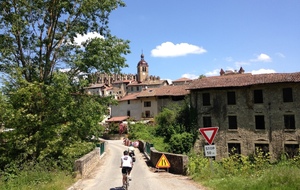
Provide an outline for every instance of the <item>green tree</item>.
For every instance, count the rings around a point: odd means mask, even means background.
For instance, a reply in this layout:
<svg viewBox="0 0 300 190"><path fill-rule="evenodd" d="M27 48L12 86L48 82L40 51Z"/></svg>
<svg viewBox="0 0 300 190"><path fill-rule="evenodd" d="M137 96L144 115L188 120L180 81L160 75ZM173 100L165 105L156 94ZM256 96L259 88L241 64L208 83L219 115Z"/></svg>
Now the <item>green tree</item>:
<svg viewBox="0 0 300 190"><path fill-rule="evenodd" d="M184 101L184 103L177 112L176 121L178 124L183 126L185 132L193 133L197 133L198 135L197 126L197 110L194 108L190 106L190 99L188 98L187 97Z"/></svg>
<svg viewBox="0 0 300 190"><path fill-rule="evenodd" d="M202 74L197 78L200 79L207 77L203 74Z"/></svg>
<svg viewBox="0 0 300 190"><path fill-rule="evenodd" d="M180 154L185 153L189 153L189 152L193 146L194 141L193 136L192 134L187 132L182 132L184 133L179 133L172 135L172 136L169 142L169 151L173 153L177 153Z"/></svg>
<svg viewBox="0 0 300 190"><path fill-rule="evenodd" d="M85 0L81 1L69 0L24 0L12 1L0 0L0 70L4 79L3 96L0 103L6 106L5 115L1 116L2 122L7 128L13 128L13 131L1 135L0 169L15 160L22 162L30 159L39 160L51 158L59 160L76 158L92 145L87 142L93 134L97 136L101 134L99 123L106 111L106 106L114 101L110 98L101 98L94 96L88 96L83 93L83 87L94 80L95 72L117 73L127 65L123 56L129 53L129 41L120 39L112 35L108 26L109 16L112 10L126 5L120 0ZM76 44L74 40L77 36L87 34L91 32L99 33L102 37L90 39L81 44ZM81 73L85 73L89 77L88 81L77 76ZM59 72L59 68L68 68L68 72ZM82 145L84 148L74 148Z"/></svg>
<svg viewBox="0 0 300 190"><path fill-rule="evenodd" d="M155 122L156 122L158 126L156 129L156 134L165 138L165 141L168 142L173 134L180 133L181 131L179 126L177 125L176 120L176 111L166 108L164 108L155 118Z"/></svg>
<svg viewBox="0 0 300 190"><path fill-rule="evenodd" d="M156 129L156 135L164 138L164 142L168 143L168 151L175 153L188 153L193 146L199 133L197 129L197 111L189 106L189 100L187 97L181 106L174 106L173 109L165 108L155 117L155 120L158 125Z"/></svg>

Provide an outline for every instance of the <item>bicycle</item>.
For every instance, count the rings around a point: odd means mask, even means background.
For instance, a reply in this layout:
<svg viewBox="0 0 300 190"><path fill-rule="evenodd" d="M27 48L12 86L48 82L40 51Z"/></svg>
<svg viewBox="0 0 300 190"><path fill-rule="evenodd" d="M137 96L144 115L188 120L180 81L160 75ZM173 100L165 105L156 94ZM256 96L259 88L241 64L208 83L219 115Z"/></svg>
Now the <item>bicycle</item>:
<svg viewBox="0 0 300 190"><path fill-rule="evenodd" d="M129 171L127 168L126 173L126 181L124 189L127 190L128 190L129 186L129 181L130 181L128 173L129 173Z"/></svg>

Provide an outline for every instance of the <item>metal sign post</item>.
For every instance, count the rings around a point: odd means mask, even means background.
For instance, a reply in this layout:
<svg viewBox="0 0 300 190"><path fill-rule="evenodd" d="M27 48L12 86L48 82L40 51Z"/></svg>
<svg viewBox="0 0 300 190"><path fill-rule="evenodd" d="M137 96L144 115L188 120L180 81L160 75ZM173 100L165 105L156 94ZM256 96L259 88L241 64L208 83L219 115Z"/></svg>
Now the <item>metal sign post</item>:
<svg viewBox="0 0 300 190"><path fill-rule="evenodd" d="M200 128L199 131L208 143L210 145L206 145L204 146L205 156L210 157L210 162L211 172L214 173L213 168L212 157L215 157L216 155L216 146L212 144L216 134L217 134L219 128L217 127L211 127L207 128Z"/></svg>

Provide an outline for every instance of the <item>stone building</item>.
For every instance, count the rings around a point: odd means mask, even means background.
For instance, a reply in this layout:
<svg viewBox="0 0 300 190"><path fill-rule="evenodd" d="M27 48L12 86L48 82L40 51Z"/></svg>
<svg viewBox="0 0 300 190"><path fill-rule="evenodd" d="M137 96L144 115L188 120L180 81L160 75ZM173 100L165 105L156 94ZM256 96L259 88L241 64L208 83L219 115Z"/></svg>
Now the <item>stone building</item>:
<svg viewBox="0 0 300 190"><path fill-rule="evenodd" d="M143 53L140 60L137 65L137 74L114 74L100 73L96 73L96 83L89 86L89 87L85 88L88 93L92 94L96 91L104 93L101 94L108 94L104 92L107 90L105 89L109 90L110 95L114 96L116 99L120 99L124 97L127 93L138 92L142 91L143 88L150 88L164 86L169 84L167 80L161 80L159 76L154 76L149 74L149 66L145 59ZM102 87L100 89L96 87ZM112 88L112 93L111 91Z"/></svg>
<svg viewBox="0 0 300 190"><path fill-rule="evenodd" d="M161 112L163 108L176 105L179 105L183 103L185 98L189 93L185 85L179 85L177 86L163 86L155 88L145 88L140 92L129 93L125 96L122 99L118 100L118 105L112 105L111 109L112 117L128 116L132 119L136 121L143 120L153 120L156 115Z"/></svg>
<svg viewBox="0 0 300 190"><path fill-rule="evenodd" d="M246 74L242 68L238 71L230 72L225 72L221 69L220 76L206 77L192 81L188 87L190 91L191 106L197 110L199 128L214 127L220 127L213 143L216 145L217 153L216 159L226 157L233 151L239 154L246 155L250 155L254 153L257 148L270 153L271 158L276 159L284 153L291 157L297 153L299 149L300 135L300 72L292 73L283 73L263 74L253 75L247 72ZM196 144L201 151L206 143L204 138L200 135L200 141Z"/></svg>

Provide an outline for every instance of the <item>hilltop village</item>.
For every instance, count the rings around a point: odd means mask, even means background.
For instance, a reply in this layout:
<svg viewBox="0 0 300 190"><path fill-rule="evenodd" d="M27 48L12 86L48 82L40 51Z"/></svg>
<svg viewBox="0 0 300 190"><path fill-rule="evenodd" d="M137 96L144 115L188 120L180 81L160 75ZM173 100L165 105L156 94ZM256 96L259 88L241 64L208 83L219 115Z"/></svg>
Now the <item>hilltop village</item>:
<svg viewBox="0 0 300 190"><path fill-rule="evenodd" d="M114 96L118 101L118 105L110 107L110 117L106 122L120 122L125 121L129 118L135 121L145 120L150 121L165 107L174 103L182 103L184 99L189 93L186 85L190 83L192 80L187 78L183 78L173 81L169 84L168 80L163 80L158 76L149 75L149 64L145 61L143 53L140 60L137 64L137 74L116 74L110 75L101 73L97 74L97 83L85 88L86 92L89 94L104 96Z"/></svg>
<svg viewBox="0 0 300 190"><path fill-rule="evenodd" d="M199 128L216 126L220 129L213 143L218 147L216 159L228 156L233 148L237 154L249 155L258 148L265 152L269 152L275 160L284 152L293 157L299 149L300 137L300 72L290 73L253 74L246 73L242 67L237 71L228 71L220 70L220 76L206 77L193 80L186 78L181 78L170 83L166 80L161 80L159 76L152 76L149 72L149 64L145 61L143 53L137 65L137 74L117 75L98 74L97 83L90 86L85 89L87 93L102 96L114 96L118 101L118 105L110 106L110 115L107 122L121 122L129 119L137 121L145 120L150 121L165 107L172 104L181 104L187 95L190 97L190 106L197 110L197 121ZM198 144L200 150L206 143L205 139L200 137Z"/></svg>

